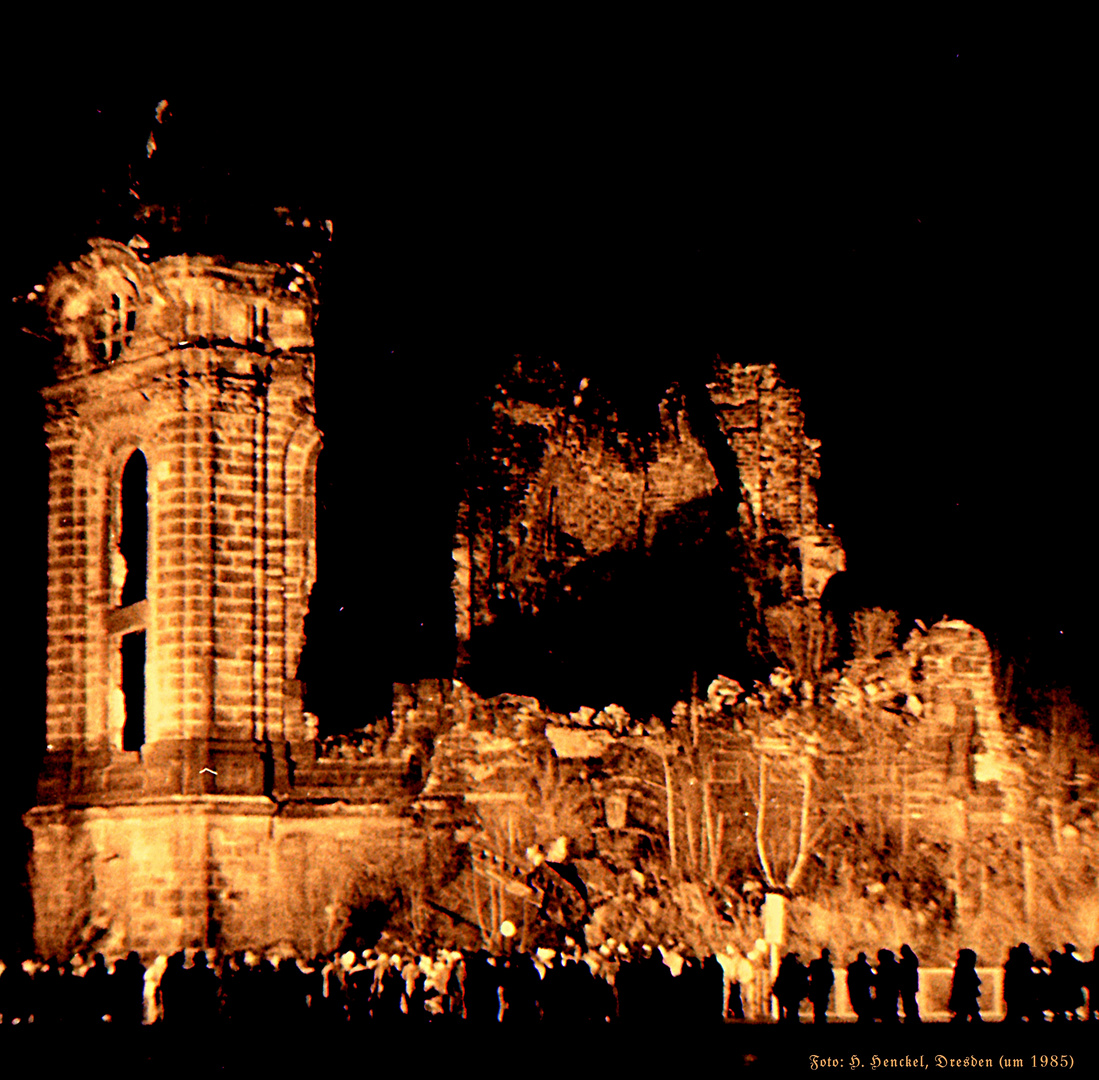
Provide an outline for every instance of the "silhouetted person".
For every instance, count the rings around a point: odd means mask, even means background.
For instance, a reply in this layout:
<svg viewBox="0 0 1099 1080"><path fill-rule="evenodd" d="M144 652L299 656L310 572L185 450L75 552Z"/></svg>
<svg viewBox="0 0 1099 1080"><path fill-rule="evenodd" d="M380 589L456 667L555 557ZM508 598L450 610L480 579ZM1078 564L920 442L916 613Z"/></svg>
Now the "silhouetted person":
<svg viewBox="0 0 1099 1080"><path fill-rule="evenodd" d="M189 1022L205 1029L216 1022L218 1014L218 982L216 974L209 966L205 952L200 949L194 956L191 969L185 972L187 990Z"/></svg>
<svg viewBox="0 0 1099 1080"><path fill-rule="evenodd" d="M1008 959L1004 965L1003 992L1005 1007L1005 1022L1016 1023L1032 1020L1035 1007L1033 960L1029 946L1024 942L1010 949Z"/></svg>
<svg viewBox="0 0 1099 1080"><path fill-rule="evenodd" d="M978 1001L981 981L976 972L976 953L970 949L963 949L959 951L954 969L948 1008L954 1014L951 1023L976 1022L981 1021Z"/></svg>
<svg viewBox="0 0 1099 1080"><path fill-rule="evenodd" d="M865 952L858 952L857 959L847 966L847 986L850 1003L858 1022L868 1023L873 1021L873 1002L871 993L874 977L874 973L867 961Z"/></svg>
<svg viewBox="0 0 1099 1080"><path fill-rule="evenodd" d="M327 1024L342 1023L347 1020L346 993L343 968L335 954L321 968L321 999L320 1004L322 1020Z"/></svg>
<svg viewBox="0 0 1099 1080"><path fill-rule="evenodd" d="M917 1023L921 1022L917 998L919 987L919 964L917 956L908 944L902 944L898 964L899 991L906 1023Z"/></svg>
<svg viewBox="0 0 1099 1080"><path fill-rule="evenodd" d="M357 959L345 975L345 982L349 1020L356 1025L362 1025L371 1019L373 1004L373 985L375 972Z"/></svg>
<svg viewBox="0 0 1099 1080"><path fill-rule="evenodd" d="M164 1023L174 1026L187 1023L188 1008L186 978L184 970L185 956L184 952L178 952L169 957L168 963L160 982L161 1013Z"/></svg>
<svg viewBox="0 0 1099 1080"><path fill-rule="evenodd" d="M58 1023L61 1012L61 996L63 989L60 984L59 966L57 960L52 959L42 965L34 975L34 1015L36 1024L54 1025Z"/></svg>
<svg viewBox="0 0 1099 1080"><path fill-rule="evenodd" d="M58 960L55 965L56 979L53 988L52 1015L55 1023L62 1025L70 1023L74 1018L73 1008L77 992L72 989L73 983L77 981L69 962L64 960Z"/></svg>
<svg viewBox="0 0 1099 1080"><path fill-rule="evenodd" d="M32 994L33 988L31 976L23 967L21 963L10 958L6 963L6 967L0 978L0 1011L5 1025L20 1024L26 1023L33 1010Z"/></svg>
<svg viewBox="0 0 1099 1080"><path fill-rule="evenodd" d="M813 1008L815 1024L827 1023L827 1012L828 1004L834 982L834 974L830 959L830 951L825 947L821 952L820 957L810 962L808 966L809 995Z"/></svg>
<svg viewBox="0 0 1099 1080"><path fill-rule="evenodd" d="M797 953L788 953L782 960L772 991L779 1007L779 1022L796 1023L801 1020L798 1013L801 1000L808 994L808 974Z"/></svg>
<svg viewBox="0 0 1099 1080"><path fill-rule="evenodd" d="M899 1023L898 1002L900 994L900 969L892 950L883 949L878 951L878 965L875 981L875 1012L877 1019L884 1023Z"/></svg>
<svg viewBox="0 0 1099 1080"><path fill-rule="evenodd" d="M137 952L132 950L126 958L116 961L109 983L109 1011L113 1022L132 1027L142 1024L144 1003L143 998L145 969Z"/></svg>
<svg viewBox="0 0 1099 1080"><path fill-rule="evenodd" d="M645 962L647 978L647 987L646 992L649 996L646 1000L647 1021L665 1023L673 1008L674 978L659 949L653 949Z"/></svg>
<svg viewBox="0 0 1099 1080"><path fill-rule="evenodd" d="M96 953L93 958L93 962L84 975L82 1020L87 1023L102 1023L104 1016L109 1015L110 981L109 971L102 953Z"/></svg>
<svg viewBox="0 0 1099 1080"><path fill-rule="evenodd" d="M637 1019L637 1010L639 1006L636 1000L637 962L626 952L619 963L615 986L617 1002L618 1017L620 1022L632 1022Z"/></svg>
<svg viewBox="0 0 1099 1080"><path fill-rule="evenodd" d="M1088 995L1087 1020L1099 1019L1099 945L1093 948L1093 958L1086 964L1085 983Z"/></svg>
<svg viewBox="0 0 1099 1080"><path fill-rule="evenodd" d="M700 986L700 994L699 1011L701 1019L707 1023L718 1022L723 1018L725 977L721 964L715 955L711 952L703 959Z"/></svg>
<svg viewBox="0 0 1099 1080"><path fill-rule="evenodd" d="M510 1023L529 1024L538 1021L538 995L540 981L531 956L527 953L517 951L507 959L503 979L506 1005L505 1020Z"/></svg>
<svg viewBox="0 0 1099 1080"><path fill-rule="evenodd" d="M696 958L687 955L683 960L679 975L675 980L676 1005L675 1010L681 1024L688 1025L698 1024L700 1017L699 1000L700 996L699 987L701 968Z"/></svg>
<svg viewBox="0 0 1099 1080"><path fill-rule="evenodd" d="M497 1021L500 1006L498 973L494 965L489 963L489 954L482 948L467 958L466 963L467 970L465 987L466 1019L483 1024Z"/></svg>
<svg viewBox="0 0 1099 1080"><path fill-rule="evenodd" d="M295 959L291 957L283 957L279 962L274 978L274 984L276 988L276 1017L282 1022L290 1024L300 1024L306 1017L306 993L304 973L300 969Z"/></svg>
<svg viewBox="0 0 1099 1080"><path fill-rule="evenodd" d="M1049 966L1045 961L1035 958L1031 972L1033 976L1032 983L1033 990L1032 1001L1032 1014L1034 1022L1046 1022L1045 1012L1048 1010L1052 1012L1054 1007L1052 988L1053 983Z"/></svg>
<svg viewBox="0 0 1099 1080"><path fill-rule="evenodd" d="M1062 956L1059 995L1059 1006L1066 1019L1075 1021L1079 1018L1077 1010L1085 1004L1084 993L1084 982L1086 977L1085 966L1077 957L1075 945L1066 942Z"/></svg>

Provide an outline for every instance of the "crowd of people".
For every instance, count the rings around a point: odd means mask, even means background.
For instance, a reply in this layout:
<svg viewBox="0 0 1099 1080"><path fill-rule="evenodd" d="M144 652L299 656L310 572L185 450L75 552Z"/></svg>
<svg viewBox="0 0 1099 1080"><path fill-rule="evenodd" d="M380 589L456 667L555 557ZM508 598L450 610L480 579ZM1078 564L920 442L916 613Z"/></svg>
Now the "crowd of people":
<svg viewBox="0 0 1099 1080"><path fill-rule="evenodd" d="M1034 956L1026 943L1013 947L1004 966L1003 996L1006 1022L1036 1022L1099 1018L1099 945L1094 951L1092 961L1081 962L1072 943L1051 952L1048 964ZM903 944L899 956L887 948L877 951L877 967L872 967L863 951L846 967L846 986L851 1008L859 1022L899 1023L902 1008L905 1023L919 1023L919 960L909 945ZM804 966L796 952L785 955L772 988L781 1022L798 1022L801 1001L811 1001L815 1023L824 1023L835 978L828 949L823 949L819 958ZM955 1023L980 1021L981 980L977 971L977 955L972 949L964 948L957 953L947 1007Z"/></svg>
<svg viewBox="0 0 1099 1080"><path fill-rule="evenodd" d="M103 955L0 965L0 1023L151 1025L286 1023L449 1023L454 1021L569 1024L608 1022L718 1024L725 1020L762 1019L769 1003L759 994L752 964L735 949L698 958L671 944L631 947L611 941L592 951L567 938L563 948L490 952L439 949L428 955L396 944L311 959L243 952L220 956L214 950L190 949L157 958L146 968L136 951L109 964ZM1026 945L1018 945L1004 966L1004 994L1008 1021L1099 1017L1098 956L1082 963L1071 944L1052 954L1048 966L1035 959ZM875 969L861 952L845 969L849 1000L859 1022L899 1022L902 1006L906 1022L918 1022L919 963L914 952L905 944L898 959L891 950L879 950ZM826 1022L836 977L826 948L806 966L792 953L785 956L771 990L782 1022L797 1022L802 1000L811 1001L815 1022ZM979 1020L979 982L974 951L962 949L954 969L949 1008L957 1021Z"/></svg>

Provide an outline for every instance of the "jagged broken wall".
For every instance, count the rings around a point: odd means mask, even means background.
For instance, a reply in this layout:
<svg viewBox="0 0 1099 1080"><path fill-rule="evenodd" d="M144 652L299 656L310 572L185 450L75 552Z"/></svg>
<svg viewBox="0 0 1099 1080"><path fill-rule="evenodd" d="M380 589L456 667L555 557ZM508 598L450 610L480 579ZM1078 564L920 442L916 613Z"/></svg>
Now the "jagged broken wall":
<svg viewBox="0 0 1099 1080"><path fill-rule="evenodd" d="M653 412L654 421L644 432L623 424L613 401L585 377L571 384L556 366L519 363L474 420L453 555L459 670L490 648L483 632L506 618L518 627L520 619L575 609L583 593L604 592L615 577L633 582L616 599L623 620L698 622L687 596L711 591L733 633L726 647L743 652L748 641L756 645L767 606L817 602L829 578L844 567L843 549L835 535L817 520L818 443L806 437L798 392L784 385L773 365L718 364L705 386L668 386ZM675 550L691 550L670 575L652 569L668 563ZM591 616L608 622L615 618L614 604L608 603ZM534 645L551 650L576 630ZM677 592L680 607L660 593Z"/></svg>

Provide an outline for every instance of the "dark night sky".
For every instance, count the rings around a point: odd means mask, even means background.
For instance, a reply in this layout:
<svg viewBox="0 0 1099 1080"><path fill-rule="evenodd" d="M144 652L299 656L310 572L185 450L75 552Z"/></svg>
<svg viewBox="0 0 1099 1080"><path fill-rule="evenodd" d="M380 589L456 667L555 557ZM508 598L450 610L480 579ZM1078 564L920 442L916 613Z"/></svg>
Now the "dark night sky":
<svg viewBox="0 0 1099 1080"><path fill-rule="evenodd" d="M1085 198L1080 97L1069 83L1042 78L981 46L945 38L865 57L783 58L731 55L726 66L673 73L667 65L588 60L392 65L360 92L346 81L299 87L289 104L260 93L235 97L170 82L123 94L68 89L8 117L17 192L4 270L9 296L26 292L58 258L79 254L78 238L100 231L125 241L135 229L123 213L132 161L147 198L176 196L211 222L195 244L255 258L282 255L270 207L283 204L335 222L334 241L323 246L326 292L318 360L318 411L326 437L314 643L324 652L329 708L364 715L391 680L446 673L450 658L449 538L459 449L468 407L517 354L550 356L604 384L622 411L647 423L663 386L714 358L775 363L803 395L809 435L822 440L821 520L834 524L848 551L843 603L899 608L906 618L966 617L1028 662L1035 681L1069 683L1087 703L1095 587L1087 568L1091 475L1091 350L1085 351L1080 225ZM23 406L5 434L15 471L8 530L24 634L10 656L25 725L39 723L44 582L40 446L30 374L16 391ZM172 105L152 162L144 162L144 144L159 97ZM27 338L9 333L8 364L17 364Z"/></svg>

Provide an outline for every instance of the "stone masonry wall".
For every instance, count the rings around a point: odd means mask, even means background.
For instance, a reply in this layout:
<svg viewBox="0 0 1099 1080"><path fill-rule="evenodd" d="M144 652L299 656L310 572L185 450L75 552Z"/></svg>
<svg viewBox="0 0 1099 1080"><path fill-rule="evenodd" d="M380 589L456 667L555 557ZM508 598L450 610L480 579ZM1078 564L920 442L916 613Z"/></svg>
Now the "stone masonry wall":
<svg viewBox="0 0 1099 1080"><path fill-rule="evenodd" d="M122 631L146 630L145 787L159 792L257 791L264 769L254 754L229 754L218 769L219 751L241 743L304 740L297 673L307 598L315 575L314 470L321 439L313 418L313 371L310 300L279 282L277 267L224 267L207 260L181 257L146 266L122 246L99 242L86 260L53 276L47 296L64 347L55 382L45 390L50 468L46 800L70 797L86 781L73 756L118 757L124 717L117 652ZM135 450L148 460L148 602L126 610L118 609L120 483L123 467ZM105 343L96 321L109 316L121 292L134 307L133 333L111 343L119 355L96 356ZM203 739L210 752L189 769L179 746Z"/></svg>
<svg viewBox="0 0 1099 1080"><path fill-rule="evenodd" d="M536 375L502 384L492 412L491 459L472 463L470 490L457 518L454 583L459 641L467 640L476 626L493 623L495 601L512 598L522 610L536 614L548 588L580 563L610 551L650 547L665 520L717 492L718 478L705 448L694 431L679 387L670 387L659 405L659 430L645 447L619 428L613 409L585 413L586 380L575 397L547 392L545 382ZM816 601L830 577L845 566L839 539L818 521L815 482L819 476L818 443L805 437L799 394L783 384L773 365L719 364L707 391L721 431L735 455L741 483L741 516L745 541L756 548L775 535L788 541L800 563L801 597Z"/></svg>
<svg viewBox="0 0 1099 1080"><path fill-rule="evenodd" d="M720 428L736 457L741 484L742 510L746 512L753 541L760 543L769 535L780 535L790 540L800 555L803 595L810 600L818 600L831 575L845 568L844 551L832 529L819 523L815 483L819 476L819 441L806 437L799 393L784 384L774 365L719 365L708 388Z"/></svg>
<svg viewBox="0 0 1099 1080"><path fill-rule="evenodd" d="M146 959L186 947L215 946L224 950L291 945L301 956L335 948L359 878L365 873L415 872L421 846L419 834L410 822L375 808L339 804L301 814L275 808L268 799L223 797L77 810L45 809L32 812L28 819L36 840L33 873L36 948L42 956L65 955L84 943L119 956L134 947Z"/></svg>

